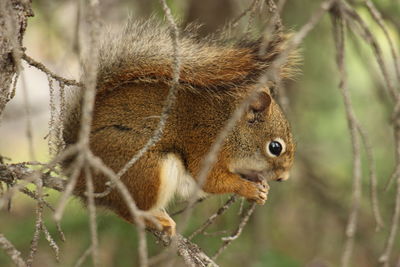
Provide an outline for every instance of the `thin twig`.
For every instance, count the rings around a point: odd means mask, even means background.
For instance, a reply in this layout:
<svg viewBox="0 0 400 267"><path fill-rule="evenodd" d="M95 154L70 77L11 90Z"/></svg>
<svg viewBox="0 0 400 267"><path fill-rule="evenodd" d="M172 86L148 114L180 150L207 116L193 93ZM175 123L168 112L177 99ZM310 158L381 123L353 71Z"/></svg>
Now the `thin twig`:
<svg viewBox="0 0 400 267"><path fill-rule="evenodd" d="M251 12L255 12L253 10L258 2L260 1L258 0L253 0L247 9L246 9L234 19L230 22L230 26L231 28L235 28L239 25L239 21L249 13Z"/></svg>
<svg viewBox="0 0 400 267"><path fill-rule="evenodd" d="M17 74L15 75L14 80L11 91L8 96L8 101L9 101L15 97L17 85L19 78L20 74L19 73L15 73Z"/></svg>
<svg viewBox="0 0 400 267"><path fill-rule="evenodd" d="M256 0L252 3L252 7L249 13L249 16L246 30L245 34L248 35L250 34L251 30L252 26L253 27L255 16L256 10L257 12L257 7L259 7L260 0Z"/></svg>
<svg viewBox="0 0 400 267"><path fill-rule="evenodd" d="M88 206L89 214L89 223L91 235L91 247L93 264L95 267L100 265L99 264L99 260L98 255L99 257L98 246L98 238L96 218L96 210L94 198L94 190L92 174L89 166L87 165L86 165L84 171L85 169L86 187L86 194Z"/></svg>
<svg viewBox="0 0 400 267"><path fill-rule="evenodd" d="M274 0L266 0L267 4L270 15L270 18L263 31L263 41L260 47L259 52L259 56L265 56L266 51L268 46L272 40L274 36L283 34L283 26L280 15L279 9L275 4ZM284 111L288 113L289 107L289 100L286 94L286 88L281 86L281 78L278 72L279 68L275 68L275 71L271 71L272 75L271 79L274 84L275 91L271 93L276 93L278 102ZM283 3L279 3L282 5Z"/></svg>
<svg viewBox="0 0 400 267"><path fill-rule="evenodd" d="M80 175L84 160L82 154L79 154L74 164L73 165L73 170L69 180L62 194L55 211L53 216L55 221L58 222L60 221L63 215L67 202L72 194L78 180L79 175Z"/></svg>
<svg viewBox="0 0 400 267"><path fill-rule="evenodd" d="M73 266L78 267L82 266L82 265L85 261L92 251L92 247L90 245L78 259L75 265Z"/></svg>
<svg viewBox="0 0 400 267"><path fill-rule="evenodd" d="M99 46L100 24L100 13L98 0L89 0L87 19L89 26L89 39L88 44L89 52L87 56L87 64L84 64L85 74L83 83L85 88L82 101L82 111L80 125L80 130L78 134L78 141L82 146L82 150L89 150L89 138L92 121L92 117L96 92L97 77L99 62Z"/></svg>
<svg viewBox="0 0 400 267"><path fill-rule="evenodd" d="M371 0L365 0L365 6L366 4L368 10L376 22L382 30L388 42L390 49L393 61L393 63L397 79L400 84L400 65L399 67L400 61L396 51L393 41L386 26L381 14L374 4Z"/></svg>
<svg viewBox="0 0 400 267"><path fill-rule="evenodd" d="M398 231L398 227L400 222L400 172L396 171L396 175L398 175L393 177L397 182L397 187L395 199L395 208L392 219L390 230L383 253L382 254L379 259L383 266L388 267L390 262L390 259L396 237ZM396 164L397 168L400 168L400 108L400 100L398 100L397 104L394 109L393 115L394 121L394 132L396 151Z"/></svg>
<svg viewBox="0 0 400 267"><path fill-rule="evenodd" d="M335 0L326 0L321 3L319 7L310 17L310 18L307 22L291 39L290 44L287 50L293 49L299 46L300 44L309 33L312 29L314 29L317 24L321 19L324 14L331 9L332 5L337 1Z"/></svg>
<svg viewBox="0 0 400 267"><path fill-rule="evenodd" d="M207 197L200 198L197 200L196 201L192 206L187 205L183 208L171 214L172 217L178 215L182 213L186 210L194 207L198 204L202 202L208 198L208 196L205 196Z"/></svg>
<svg viewBox="0 0 400 267"><path fill-rule="evenodd" d="M58 75L57 75L51 71L45 66L41 63L35 60L24 53L22 56L22 60L23 59L30 65L37 68L38 69L50 76L54 79L65 84L66 85L71 86L75 86L82 87L82 84L74 80L70 79L66 79Z"/></svg>
<svg viewBox="0 0 400 267"><path fill-rule="evenodd" d="M50 116L48 124L49 132L47 137L48 139L48 147L50 156L54 156L56 153L58 149L56 139L56 132L58 128L58 124L57 126L55 122L56 120L57 112L56 108L54 90L54 86L52 77L48 75L47 78L48 78L49 94L49 100Z"/></svg>
<svg viewBox="0 0 400 267"><path fill-rule="evenodd" d="M216 213L212 214L203 224L188 237L189 240L193 239L193 238L199 234L203 233L211 224L215 222L216 219L227 211L228 209L237 199L236 195L232 195L226 202L223 206L218 209Z"/></svg>
<svg viewBox="0 0 400 267"><path fill-rule="evenodd" d="M244 204L246 200L244 197L241 197L239 209L238 214L240 216L242 215L244 207Z"/></svg>
<svg viewBox="0 0 400 267"><path fill-rule="evenodd" d="M59 248L57 244L51 235L44 223L42 223L41 226L41 230L44 234L45 237L49 244L49 245L53 250L54 251L57 262L59 262L60 261L59 256Z"/></svg>
<svg viewBox="0 0 400 267"><path fill-rule="evenodd" d="M400 176L398 176L397 179L397 188L396 192L395 209L392 217L392 221L390 230L386 243L384 251L381 256L380 255L379 261L384 267L388 267L390 264L390 259L396 237L398 231L398 227L400 220Z"/></svg>
<svg viewBox="0 0 400 267"><path fill-rule="evenodd" d="M204 231L203 234L205 236L213 236L222 235L226 235L228 232L228 230L220 230L222 231L208 232Z"/></svg>
<svg viewBox="0 0 400 267"><path fill-rule="evenodd" d="M221 238L223 242L222 246L221 246L212 258L212 260L216 260L225 249L229 246L231 242L238 238L241 234L250 217L254 211L256 206L256 203L251 203L250 205L244 213L239 224L237 228L232 234L231 236Z"/></svg>
<svg viewBox="0 0 400 267"><path fill-rule="evenodd" d="M61 151L65 149L65 142L63 137L64 127L64 121L66 113L66 105L65 88L65 84L61 82L59 82L59 87L60 93L59 91L60 105L58 121L58 151Z"/></svg>
<svg viewBox="0 0 400 267"><path fill-rule="evenodd" d="M40 237L41 228L41 224L43 223L42 219L43 207L42 203L38 199L36 210L36 216L35 229L29 252L29 256L26 262L28 266L32 266L35 254L36 254L38 246L38 242Z"/></svg>
<svg viewBox="0 0 400 267"><path fill-rule="evenodd" d="M269 12L271 15L271 17L269 21L269 24L272 29L273 26L278 33L282 32L283 28L283 26L282 21L280 16L280 12L283 7L283 6L285 3L285 1L281 1L279 4L279 8L276 4L274 0L266 0Z"/></svg>
<svg viewBox="0 0 400 267"><path fill-rule="evenodd" d="M348 20L352 19L357 22L362 31L361 35L366 42L370 45L373 50L378 66L381 71L386 87L385 87L388 91L390 97L397 99L399 94L399 93L394 87L387 69L386 63L383 59L383 54L380 46L375 37L372 33L370 29L360 15L356 12L354 8L347 4L343 1L341 1L341 7L345 13L349 18L345 17Z"/></svg>
<svg viewBox="0 0 400 267"><path fill-rule="evenodd" d="M372 146L370 142L367 134L364 128L363 129L358 122L357 127L359 132L366 151L367 156L370 182L370 196L372 209L373 213L376 223L376 231L378 231L385 226L381 214L379 206L379 200L377 192L377 183L376 166L376 162L373 155Z"/></svg>

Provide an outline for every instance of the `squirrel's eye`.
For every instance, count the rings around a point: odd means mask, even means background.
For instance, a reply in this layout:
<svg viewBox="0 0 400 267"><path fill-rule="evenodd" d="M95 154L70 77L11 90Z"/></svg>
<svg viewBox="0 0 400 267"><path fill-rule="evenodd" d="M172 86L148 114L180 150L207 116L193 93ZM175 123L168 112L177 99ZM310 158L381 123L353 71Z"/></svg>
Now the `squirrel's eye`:
<svg viewBox="0 0 400 267"><path fill-rule="evenodd" d="M267 154L272 157L276 157L281 155L281 154L285 152L285 144L283 140L279 138L278 138L271 141L267 144Z"/></svg>

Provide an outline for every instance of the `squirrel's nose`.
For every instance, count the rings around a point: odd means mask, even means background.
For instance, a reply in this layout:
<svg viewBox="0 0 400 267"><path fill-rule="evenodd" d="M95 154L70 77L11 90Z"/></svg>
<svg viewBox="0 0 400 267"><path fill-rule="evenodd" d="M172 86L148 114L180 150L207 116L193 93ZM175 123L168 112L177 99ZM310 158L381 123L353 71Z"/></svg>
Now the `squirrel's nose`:
<svg viewBox="0 0 400 267"><path fill-rule="evenodd" d="M275 180L279 182L281 182L287 180L289 177L289 173L290 172L286 171L282 173L278 175L277 174L277 178Z"/></svg>

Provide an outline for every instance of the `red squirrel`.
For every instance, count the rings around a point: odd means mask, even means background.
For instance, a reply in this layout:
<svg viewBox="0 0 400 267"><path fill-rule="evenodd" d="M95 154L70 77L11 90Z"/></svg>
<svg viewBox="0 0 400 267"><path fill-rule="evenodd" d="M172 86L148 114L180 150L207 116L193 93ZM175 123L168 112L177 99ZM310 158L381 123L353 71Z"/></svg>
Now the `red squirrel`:
<svg viewBox="0 0 400 267"><path fill-rule="evenodd" d="M258 90L256 99L251 103L243 116L229 134L220 150L215 164L208 175L202 188L202 193L221 194L234 193L263 205L266 200L268 189L267 180L287 180L294 158L295 146L288 121L276 101L272 98L269 87L257 88L257 81L284 49L287 38L284 34L273 34L262 56L259 52L261 41L231 41L220 39L205 38L200 40L192 34L187 32L179 39L181 64L179 84L176 102L169 116L161 139L134 164L121 178L139 208L149 212L157 219L165 231L172 235L175 233L175 223L164 209L176 194L185 197L191 196L196 188L196 181L202 161L219 133L235 110L253 90ZM97 88L90 138L90 148L100 159L117 173L147 141L153 134L157 126L165 99L172 82L173 49L167 26L152 22L130 22L122 29L109 32L100 47L100 61L98 69ZM80 97L73 97L69 102L68 114L64 124L64 141L68 145L76 142L80 124ZM107 207L128 221L132 219L124 201L117 190L113 189L107 196L95 199L96 204ZM103 192L106 188L107 177L94 173L95 192ZM78 179L74 194L85 198L86 182L83 173ZM279 68L279 75L283 79L291 75L293 62L288 61ZM148 228L154 227L151 222L146 222Z"/></svg>

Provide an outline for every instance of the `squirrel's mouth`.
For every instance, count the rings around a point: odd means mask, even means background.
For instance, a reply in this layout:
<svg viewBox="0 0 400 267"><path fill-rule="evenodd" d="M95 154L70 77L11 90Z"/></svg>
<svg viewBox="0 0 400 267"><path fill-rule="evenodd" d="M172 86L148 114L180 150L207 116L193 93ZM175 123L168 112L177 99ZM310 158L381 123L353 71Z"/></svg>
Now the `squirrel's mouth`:
<svg viewBox="0 0 400 267"><path fill-rule="evenodd" d="M272 171L265 170L261 171L249 169L240 169L233 172L241 177L241 178L252 182L259 183L263 181L269 181L273 180L279 182L287 180L289 176L289 174L287 171L282 173L278 175L276 174Z"/></svg>
<svg viewBox="0 0 400 267"><path fill-rule="evenodd" d="M249 181L258 183L266 179L264 172L260 171L252 170L238 170L234 172L237 174L242 178Z"/></svg>

